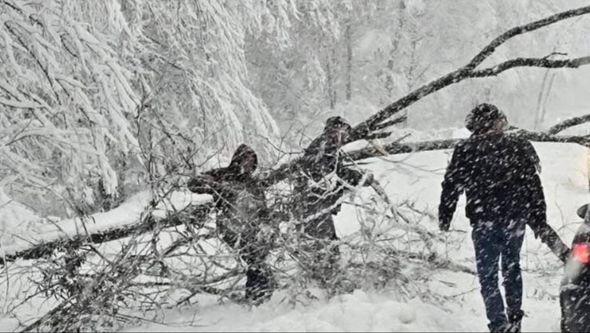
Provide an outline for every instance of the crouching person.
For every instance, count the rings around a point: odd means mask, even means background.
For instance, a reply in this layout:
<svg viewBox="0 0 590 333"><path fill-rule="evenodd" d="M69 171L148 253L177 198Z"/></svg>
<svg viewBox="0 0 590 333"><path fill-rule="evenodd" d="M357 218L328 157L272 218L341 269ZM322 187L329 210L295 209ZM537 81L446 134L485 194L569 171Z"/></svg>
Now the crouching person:
<svg viewBox="0 0 590 333"><path fill-rule="evenodd" d="M196 193L207 193L213 195L218 214L216 222L217 228L224 242L236 251L240 258L247 264L245 298L255 304L259 304L270 298L273 290L274 281L271 270L265 261L270 251L272 239L264 234L269 224L264 189L252 175L257 167L257 155L249 146L242 144L236 150L228 167L211 170L199 176L192 178L188 183L189 190Z"/></svg>
<svg viewBox="0 0 590 333"><path fill-rule="evenodd" d="M304 153L302 166L297 177L294 190L295 206L295 214L301 223L302 234L305 244L302 249L302 254L311 272L310 276L325 287L333 283L338 271L338 263L340 256L333 216L339 212L341 204L341 199L347 190L359 184L363 179L363 174L344 165L345 155L340 149L346 142L350 134L351 126L340 117L332 117L327 120L323 134L311 143ZM372 176L368 175L364 184L368 185Z"/></svg>

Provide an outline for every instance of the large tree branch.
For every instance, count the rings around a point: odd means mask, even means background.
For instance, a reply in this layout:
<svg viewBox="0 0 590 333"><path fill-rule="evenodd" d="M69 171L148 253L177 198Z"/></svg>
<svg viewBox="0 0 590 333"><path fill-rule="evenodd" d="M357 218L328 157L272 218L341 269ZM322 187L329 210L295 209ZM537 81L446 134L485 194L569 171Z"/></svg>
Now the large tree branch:
<svg viewBox="0 0 590 333"><path fill-rule="evenodd" d="M465 67L468 69L474 69L492 54L496 49L498 47L513 37L527 33L563 20L578 16L584 15L590 13L590 6L586 6L555 14L537 21L532 22L527 24L515 27L509 30L497 37L479 52Z"/></svg>
<svg viewBox="0 0 590 333"><path fill-rule="evenodd" d="M384 156L383 151L390 155L448 149L453 148L461 139L445 139L443 140L438 140L407 143L402 143L396 142L388 144L378 148L374 147L369 147L349 152L347 154L352 160L360 160L373 157ZM517 136L531 141L544 142L575 143L590 148L590 136L559 136L543 132L535 132L523 130L519 130L507 134L510 136Z"/></svg>
<svg viewBox="0 0 590 333"><path fill-rule="evenodd" d="M422 98L454 83L459 82L467 78L469 73L466 69L461 68L443 76L417 89L386 107L380 111L354 127L353 130L350 141L355 141L363 138L380 127L379 125L403 109L411 105Z"/></svg>
<svg viewBox="0 0 590 333"><path fill-rule="evenodd" d="M136 223L92 232L88 234L78 234L72 237L65 234L61 237L46 242L36 243L25 249L10 253L6 253L5 260L0 257L0 265L19 259L37 259L51 255L57 250L76 249L87 243L103 243L150 232L158 228L162 229L187 224L198 225L202 223L211 208L211 203L189 206L164 218L157 218L150 216ZM378 148L370 147L349 152L346 154L355 161L384 155L383 151L390 155L448 149L453 148L460 139L447 139L409 143L394 142ZM508 134L540 142L566 142L580 144L590 148L590 136L558 136L542 132L534 132L523 130L516 130Z"/></svg>
<svg viewBox="0 0 590 333"><path fill-rule="evenodd" d="M204 220L211 208L211 204L203 204L199 205L192 205L171 214L164 218L158 218L150 215L134 224L114 227L99 231L95 231L88 234L81 233L73 236L68 235L65 233L58 238L33 244L28 248L11 253L6 253L4 257L0 257L0 265L20 259L37 259L52 255L57 250L65 251L68 249L76 249L87 243L103 243L150 232L157 228L161 229L173 227L185 224L190 224L197 225Z"/></svg>
<svg viewBox="0 0 590 333"><path fill-rule="evenodd" d="M553 68L577 68L584 65L590 64L590 56L571 59L553 60L545 58L518 58L509 60L501 63L493 67L469 72L469 77L473 78L494 76L509 69L517 67L530 67Z"/></svg>
<svg viewBox="0 0 590 333"><path fill-rule="evenodd" d="M469 63L418 88L394 102L354 127L349 142L365 139L373 135L375 131L381 130L395 123L395 121L387 121L391 117L424 97L455 83L471 78L479 78L497 75L506 70L519 67L568 68L576 68L590 63L590 57L585 57L570 59L553 60L548 58L519 58L508 60L492 67L476 71L476 67L489 57L498 47L513 37L547 26L556 22L590 13L590 5L580 8L558 13L534 22L512 28L494 39L477 54ZM268 184L276 183L288 177L289 171L297 167L304 162L299 158L281 165L264 176L262 180ZM394 150L400 148L391 147Z"/></svg>
<svg viewBox="0 0 590 333"><path fill-rule="evenodd" d="M402 143L396 142L384 145L381 147L373 147L373 146L353 151L347 153L347 157L349 157L353 160L360 160L373 157L384 156L383 151L390 155L436 150L449 149L455 146L459 139L447 139L445 140L438 140L418 142L408 143Z"/></svg>
<svg viewBox="0 0 590 333"><path fill-rule="evenodd" d="M479 52L468 64L429 83L424 85L386 107L366 120L355 126L351 141L361 139L376 129L378 125L400 111L426 96L452 84L471 78L478 78L496 75L508 69L519 67L571 68L575 68L590 63L588 57L573 59L556 60L527 58L520 58L509 60L498 65L484 70L475 70L477 66L490 56L495 50L499 46L511 38L549 25L562 20L590 13L590 5L580 8L559 13L531 23L513 28L496 38Z"/></svg>
<svg viewBox="0 0 590 333"><path fill-rule="evenodd" d="M581 66L590 64L590 56L571 59L553 60L545 58L518 58L509 60L492 67L480 70L473 70L463 67L441 77L417 89L393 103L389 105L363 122L354 127L351 141L362 139L374 131L383 127L381 123L422 98L448 86L470 78L479 78L495 76L509 69L520 67L561 68L577 68Z"/></svg>

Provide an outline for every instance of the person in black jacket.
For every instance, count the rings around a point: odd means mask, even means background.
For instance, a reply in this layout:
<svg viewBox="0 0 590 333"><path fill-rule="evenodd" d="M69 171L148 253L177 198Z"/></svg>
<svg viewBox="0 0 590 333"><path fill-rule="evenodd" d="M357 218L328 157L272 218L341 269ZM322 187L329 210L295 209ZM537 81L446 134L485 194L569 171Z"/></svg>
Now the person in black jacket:
<svg viewBox="0 0 590 333"><path fill-rule="evenodd" d="M473 228L472 237L474 244L477 269L490 330L518 332L523 315L522 306L522 281L520 263L520 254L525 232L525 226L529 224L537 236L541 236L542 241L562 244L554 231L546 222L546 206L541 183L537 172L539 168L539 159L531 143L516 136L507 136L503 133L507 123L505 115L495 106L490 104L480 104L472 110L466 119L466 127L473 133L469 138L458 143L455 148L442 183L442 191L439 209L439 228L447 232L460 194L466 192L466 214ZM506 312L498 284L498 273L500 260L503 276L506 299ZM567 246L561 249L563 256L567 258Z"/></svg>
<svg viewBox="0 0 590 333"><path fill-rule="evenodd" d="M334 241L338 239L332 215L339 212L342 198L347 190L359 184L363 178L363 173L345 165L346 155L339 149L346 143L352 127L341 117L335 116L327 119L323 133L311 143L305 151L294 189L295 209L296 215L302 223L303 235L311 245L305 252L309 255L309 261L314 267L311 276L324 284L328 283L334 278L335 270L340 253L338 247ZM368 174L363 185L369 185L373 176Z"/></svg>
<svg viewBox="0 0 590 333"><path fill-rule="evenodd" d="M242 144L236 150L228 167L211 170L199 176L192 178L188 183L188 187L192 192L212 194L219 214L216 221L217 228L224 242L237 251L242 260L247 264L246 299L257 304L271 297L273 281L272 273L265 260L269 253L272 241L264 232L264 227L269 225L269 213L266 204L264 189L252 175L257 167L257 155L249 146Z"/></svg>

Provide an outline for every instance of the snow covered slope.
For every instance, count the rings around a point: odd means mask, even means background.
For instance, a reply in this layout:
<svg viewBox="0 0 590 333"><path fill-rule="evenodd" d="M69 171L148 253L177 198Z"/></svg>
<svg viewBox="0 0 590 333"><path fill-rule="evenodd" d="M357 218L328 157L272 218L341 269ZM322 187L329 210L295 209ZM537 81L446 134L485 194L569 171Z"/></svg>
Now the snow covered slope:
<svg viewBox="0 0 590 333"><path fill-rule="evenodd" d="M473 274L442 270L435 270L418 288L445 298L445 304L431 304L415 299L405 302L396 301L395 290L359 290L327 300L322 298L309 304L293 306L284 301L285 293L277 292L271 301L256 308L248 308L232 304L218 304L214 297L202 296L198 305L166 313L163 319L165 324L153 324L131 329L154 331L483 331L487 330L483 303L479 291L479 283ZM548 206L549 223L557 229L566 242L570 243L580 221L575 214L576 207L590 201L588 189L588 150L577 145L553 143L534 144L542 161L542 179ZM440 183L451 151L436 151L374 159L362 167L372 170L392 200L396 202L411 200L415 206L435 216L440 193ZM524 310L528 313L523 322L523 331L559 331L558 287L562 271L561 263L528 231L523 251L522 262L525 290ZM468 222L464 215L464 200L461 200L449 234L443 237L444 241L435 243L438 252L455 262L474 269L473 253ZM342 238L359 229L359 221L365 213L355 205L346 205L337 217L337 229ZM425 228L438 233L436 220L432 218L422 222ZM369 189L362 189L354 202L361 202L372 194Z"/></svg>

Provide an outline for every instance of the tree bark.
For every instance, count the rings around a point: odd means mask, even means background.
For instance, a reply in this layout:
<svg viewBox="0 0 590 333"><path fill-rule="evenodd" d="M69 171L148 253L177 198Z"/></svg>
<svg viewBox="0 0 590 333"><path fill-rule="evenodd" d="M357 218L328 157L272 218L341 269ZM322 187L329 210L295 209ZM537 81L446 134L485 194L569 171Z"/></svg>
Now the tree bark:
<svg viewBox="0 0 590 333"><path fill-rule="evenodd" d="M352 44L351 29L351 25L349 21L346 26L345 34L346 50L346 79L345 96L347 101L350 101L352 96Z"/></svg>

